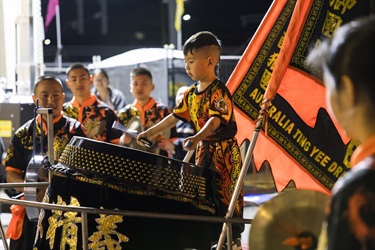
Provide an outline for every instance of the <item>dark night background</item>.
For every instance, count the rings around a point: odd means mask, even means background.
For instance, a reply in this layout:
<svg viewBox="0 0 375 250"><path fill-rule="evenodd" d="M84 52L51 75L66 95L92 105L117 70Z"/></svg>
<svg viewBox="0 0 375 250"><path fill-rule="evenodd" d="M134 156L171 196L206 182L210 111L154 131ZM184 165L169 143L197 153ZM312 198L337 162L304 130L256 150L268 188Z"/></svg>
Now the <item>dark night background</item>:
<svg viewBox="0 0 375 250"><path fill-rule="evenodd" d="M60 0L60 5L62 56L63 62L82 61L90 62L93 55L101 55L102 60L112 56L132 49L144 47L154 47L161 48L166 44L170 43L168 24L168 7L167 0ZM272 0L188 0L184 2L185 14L190 14L192 18L188 21L182 21L182 42L198 31L207 30L217 35L223 41L223 55L241 55L249 42L271 4ZM56 51L56 20L55 17L45 32L45 37L51 40L51 45L44 45L45 60L46 64L54 62ZM102 34L101 23L102 19L101 8L103 2L106 2L107 14L107 34ZM77 16L83 16L83 32L79 33ZM42 14L45 18L48 0L42 0ZM78 2L81 2L83 15L79 15Z"/></svg>

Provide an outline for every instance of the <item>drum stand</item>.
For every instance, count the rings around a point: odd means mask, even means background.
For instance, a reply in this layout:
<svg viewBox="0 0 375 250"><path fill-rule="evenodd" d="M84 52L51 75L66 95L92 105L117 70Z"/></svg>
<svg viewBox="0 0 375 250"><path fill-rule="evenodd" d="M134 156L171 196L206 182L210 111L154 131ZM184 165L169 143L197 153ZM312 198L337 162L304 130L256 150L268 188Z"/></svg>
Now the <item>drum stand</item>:
<svg viewBox="0 0 375 250"><path fill-rule="evenodd" d="M226 214L225 219L232 218L235 207L236 202L240 193L249 167L252 160L254 148L263 122L264 115L260 111L260 116L257 121L251 141L244 160L240 174L238 179ZM226 234L228 244L227 245L227 250L232 250L232 222L224 222L223 225L219 240L217 244L217 249L222 249L224 243L225 237Z"/></svg>
<svg viewBox="0 0 375 250"><path fill-rule="evenodd" d="M54 136L53 119L52 108L36 108L36 114L46 115L47 119L47 139L48 159L51 164L54 162L54 149L53 140ZM34 155L29 164L26 173L25 182L37 182L40 168L42 167L43 163L44 156L38 155ZM29 187L25 186L24 189L24 196L25 200L35 201L37 200L36 193L36 187ZM39 216L39 209L32 207L26 207L26 214L31 221L36 221ZM48 172L48 182L50 183L51 179L50 172ZM37 145L32 145L35 147Z"/></svg>
<svg viewBox="0 0 375 250"><path fill-rule="evenodd" d="M45 114L47 117L47 128L48 130L47 135L47 139L48 157L48 158L51 163L54 159L54 152L53 139L54 135L53 122L53 118L52 109L50 108L37 108L36 113L39 114ZM2 224L1 217L0 220L0 235L3 242L3 246L4 246L6 250L10 250L8 244L6 240L5 232ZM38 214L39 212L38 208L31 207L27 207L26 205L26 213L29 218L29 213L33 217L35 217L35 210L36 210ZM34 190L36 187L25 186L24 189L25 200L27 200L30 190ZM49 183L51 179L50 171L48 175ZM36 218L39 217L37 213Z"/></svg>
<svg viewBox="0 0 375 250"><path fill-rule="evenodd" d="M36 112L38 114L45 114L47 117L47 141L48 155L48 159L50 162L52 164L54 160L54 131L53 118L52 109L50 108L38 108ZM51 179L50 171L48 177L49 177L49 181L50 183Z"/></svg>

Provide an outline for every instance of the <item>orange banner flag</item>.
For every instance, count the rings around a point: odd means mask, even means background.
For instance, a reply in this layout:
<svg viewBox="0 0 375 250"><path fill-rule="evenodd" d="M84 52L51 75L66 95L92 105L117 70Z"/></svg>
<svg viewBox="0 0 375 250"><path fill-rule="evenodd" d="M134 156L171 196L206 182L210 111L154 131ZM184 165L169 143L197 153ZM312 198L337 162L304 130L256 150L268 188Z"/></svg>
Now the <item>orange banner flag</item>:
<svg viewBox="0 0 375 250"><path fill-rule="evenodd" d="M265 98L273 100L268 112L267 136L264 131L260 133L253 152L255 165L259 169L264 161L269 161L277 189L281 191L287 186L289 182L293 181L298 189L309 189L329 193L337 179L346 173L349 169L349 159L357 144L346 137L342 130L327 111L325 99L325 90L319 77L319 73L305 66L304 61L310 49L318 44L324 39L329 39L337 28L344 23L359 17L370 14L371 1L365 0L353 2L310 0L277 0L274 1L227 83L227 85L233 96L237 122L239 129L236 137L240 143L251 138L255 126L254 122L258 117L262 102Z"/></svg>

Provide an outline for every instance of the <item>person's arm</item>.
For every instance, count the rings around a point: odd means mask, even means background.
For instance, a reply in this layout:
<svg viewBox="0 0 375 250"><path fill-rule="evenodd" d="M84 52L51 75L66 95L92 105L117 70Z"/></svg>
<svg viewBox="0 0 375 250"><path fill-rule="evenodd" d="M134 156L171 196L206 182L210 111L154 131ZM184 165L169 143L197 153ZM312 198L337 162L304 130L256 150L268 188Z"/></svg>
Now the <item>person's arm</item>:
<svg viewBox="0 0 375 250"><path fill-rule="evenodd" d="M16 172L11 170L7 170L6 173L7 184L8 183L23 183L24 181L24 180L20 174ZM40 201L39 202L43 201L44 195L45 197L46 187L37 187L39 188L35 188L36 196L36 201ZM14 187L14 189L22 193L24 193L24 187ZM44 177L42 177L37 181L48 182L48 178ZM40 174L39 177L41 177ZM7 167L10 168L12 167Z"/></svg>
<svg viewBox="0 0 375 250"><path fill-rule="evenodd" d="M216 117L211 117L200 131L194 136L188 137L184 140L183 145L186 150L190 150L195 149L198 143L202 140L213 134L219 126L220 126L221 122L220 118Z"/></svg>
<svg viewBox="0 0 375 250"><path fill-rule="evenodd" d="M7 170L6 173L6 177L7 183L23 183L24 181L24 180L21 175L21 174L15 172L10 170ZM24 192L24 188L22 187L16 187L18 188L13 188L20 192Z"/></svg>
<svg viewBox="0 0 375 250"><path fill-rule="evenodd" d="M141 141L140 142L140 138L145 138L151 140L153 136L157 135L162 132L168 129L170 129L174 126L175 126L178 121L178 119L171 114L170 114L167 116L162 120L161 121L145 131L140 133L137 137L137 142L142 145L143 145Z"/></svg>

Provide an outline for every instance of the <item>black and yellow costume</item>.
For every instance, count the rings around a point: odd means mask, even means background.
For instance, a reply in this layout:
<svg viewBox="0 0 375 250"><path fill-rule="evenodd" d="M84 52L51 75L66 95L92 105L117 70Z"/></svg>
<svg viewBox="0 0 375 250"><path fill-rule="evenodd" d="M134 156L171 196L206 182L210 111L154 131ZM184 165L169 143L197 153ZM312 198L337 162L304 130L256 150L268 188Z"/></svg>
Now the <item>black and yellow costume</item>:
<svg viewBox="0 0 375 250"><path fill-rule="evenodd" d="M208 198L212 199L216 207L216 216L225 216L240 173L242 165L242 161L239 148L236 140L234 136L237 132L237 127L233 111L233 106L231 94L223 82L217 79L208 86L204 91L198 92L197 87L197 83L193 84L185 93L183 100L177 104L173 111L173 115L179 119L188 122L192 121L197 131L201 130L209 119L214 116L220 118L221 123L218 129L210 136L201 141L198 145L196 151L196 165L203 167L204 169L203 175L206 180L206 190ZM243 217L243 188L235 206L234 217ZM243 226L233 228L234 236L239 238L243 228ZM213 238L217 237L214 232Z"/></svg>
<svg viewBox="0 0 375 250"><path fill-rule="evenodd" d="M122 109L118 112L118 116L121 123L122 124L127 127L130 120L134 117L139 117L142 123L142 128L145 130L153 126L159 122L164 118L171 113L169 107L162 103L158 102L153 98L150 98L150 100L143 108L135 99L133 103L127 105ZM145 151L162 155L168 156L167 152L163 150L159 150L155 142L152 147L148 148L149 147L140 146L135 142L131 145L127 145ZM169 140L170 136L167 136ZM142 132L141 130L137 132Z"/></svg>
<svg viewBox="0 0 375 250"><path fill-rule="evenodd" d="M7 154L5 162L6 166L6 171L12 171L25 176L28 165L33 155L33 137L35 125L35 119L32 119L20 127L16 132L7 151ZM86 136L84 129L79 122L74 119L61 115L61 116L53 120L54 126L54 149L55 162L63 151L65 147L69 142L73 136ZM10 249L31 249L34 242L36 229L36 223L31 222L23 215L24 220L22 233L19 239L10 241ZM35 133L36 139L36 154L48 155L47 148L47 130L46 123L43 119L43 124L40 114L37 117L37 124ZM43 148L41 151L41 142L40 138L43 138ZM42 132L40 125L42 123L43 125L43 136L41 136Z"/></svg>
<svg viewBox="0 0 375 250"><path fill-rule="evenodd" d="M97 140L102 141L113 143L117 144L119 142L122 132L112 129L113 122L118 120L115 111L106 104L98 100L96 96L92 94L90 98L80 105L74 98L69 102L64 103L63 107L63 111L66 116L71 117L79 121L85 128L87 133L87 137Z"/></svg>

